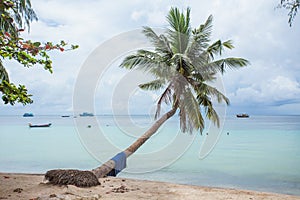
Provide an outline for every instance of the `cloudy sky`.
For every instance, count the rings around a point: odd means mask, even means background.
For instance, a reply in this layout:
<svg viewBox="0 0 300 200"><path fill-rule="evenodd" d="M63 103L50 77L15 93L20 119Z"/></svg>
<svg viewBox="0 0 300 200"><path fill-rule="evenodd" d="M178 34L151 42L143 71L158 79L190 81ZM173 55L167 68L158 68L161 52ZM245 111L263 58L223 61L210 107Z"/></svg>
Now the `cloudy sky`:
<svg viewBox="0 0 300 200"><path fill-rule="evenodd" d="M191 7L192 26L196 27L205 21L210 14L214 16L213 41L218 39L225 40L230 39L234 41L235 49L227 52L224 56L244 57L250 61L251 65L241 70L229 71L222 77L227 96L231 99L231 104L227 110L229 114L244 112L251 114L269 115L300 114L300 44L299 40L300 30L300 16L297 16L292 27L288 25L287 10L276 9L279 0L225 0L192 0L186 1L154 0L150 1L140 0L116 0L112 1L96 0L32 0L33 7L39 18L39 22L32 22L30 35L25 33L23 37L39 41L49 41L58 42L62 39L69 43L81 45L78 50L61 53L51 53L54 65L54 73L50 74L38 66L30 69L24 68L15 62L7 61L6 65L12 81L18 84L25 84L33 96L34 104L27 106L18 105L12 106L0 104L1 114L22 114L26 112L33 112L37 114L57 114L72 113L73 92L80 72L85 62L95 49L107 42L129 31L137 30L144 26L150 26L156 28L163 28L167 26L165 18L171 5L183 9ZM121 78L127 72L117 67L119 61L111 61L110 68L106 71L106 75L98 78L95 95L95 109L98 114L112 114L111 104L115 89ZM157 94L146 93L135 89L129 98L120 99L116 104L116 109L128 104L132 113L141 114L149 111L157 98Z"/></svg>

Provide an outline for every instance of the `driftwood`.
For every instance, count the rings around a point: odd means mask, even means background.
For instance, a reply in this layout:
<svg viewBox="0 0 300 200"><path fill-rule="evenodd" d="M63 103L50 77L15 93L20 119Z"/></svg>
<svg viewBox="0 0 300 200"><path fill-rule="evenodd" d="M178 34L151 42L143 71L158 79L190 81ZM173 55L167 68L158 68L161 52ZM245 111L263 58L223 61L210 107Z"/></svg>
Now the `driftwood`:
<svg viewBox="0 0 300 200"><path fill-rule="evenodd" d="M83 171L71 169L66 170L60 169L55 169L57 170L53 170L47 171L45 175L45 179L49 181L49 183L57 185L74 185L78 187L88 187L100 185L100 183L95 175L90 171Z"/></svg>

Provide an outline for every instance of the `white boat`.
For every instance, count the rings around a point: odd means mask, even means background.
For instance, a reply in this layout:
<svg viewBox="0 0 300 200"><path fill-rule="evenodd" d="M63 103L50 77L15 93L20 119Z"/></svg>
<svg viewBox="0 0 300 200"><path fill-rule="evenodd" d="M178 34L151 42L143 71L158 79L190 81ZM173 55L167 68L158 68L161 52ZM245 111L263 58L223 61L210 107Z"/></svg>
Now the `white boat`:
<svg viewBox="0 0 300 200"><path fill-rule="evenodd" d="M94 114L93 113L83 112L84 113L80 114L81 117L94 116Z"/></svg>

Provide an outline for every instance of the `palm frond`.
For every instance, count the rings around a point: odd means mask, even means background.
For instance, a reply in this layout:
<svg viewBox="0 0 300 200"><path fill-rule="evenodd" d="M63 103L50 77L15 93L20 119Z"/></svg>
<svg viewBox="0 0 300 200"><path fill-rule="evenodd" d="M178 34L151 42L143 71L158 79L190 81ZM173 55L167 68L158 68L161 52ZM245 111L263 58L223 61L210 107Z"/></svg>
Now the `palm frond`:
<svg viewBox="0 0 300 200"><path fill-rule="evenodd" d="M190 8L187 8L186 13L186 14L180 12L178 8L176 8L172 7L170 10L168 15L167 16L167 20L169 23L171 27L174 32L177 32L185 34L190 31Z"/></svg>
<svg viewBox="0 0 300 200"><path fill-rule="evenodd" d="M198 29L195 29L192 31L193 35L192 39L185 53L190 59L194 67L195 66L201 66L209 60L209 55L204 53L209 46L210 36L211 38L212 26L212 22L213 18L211 14L204 24L200 25Z"/></svg>
<svg viewBox="0 0 300 200"><path fill-rule="evenodd" d="M164 103L169 104L172 102L172 92L171 88L172 86L170 83L167 88L164 91L160 97L157 103L157 106L155 115L155 119L157 119L160 115L161 110L161 106L162 102L166 102Z"/></svg>
<svg viewBox="0 0 300 200"><path fill-rule="evenodd" d="M159 54L144 50L140 50L135 54L133 54L128 56L124 59L120 65L120 67L123 67L129 69L137 68L141 69L146 70L153 67L154 66L156 66L160 64L161 58L159 55Z"/></svg>
<svg viewBox="0 0 300 200"><path fill-rule="evenodd" d="M228 106L230 103L229 99L221 92L216 88L209 85L204 82L201 82L201 83L193 87L196 93L198 101L201 102L202 95L203 96L210 96L211 98L211 99L215 97L217 99L218 103L220 103L224 101ZM199 104L201 104L200 102Z"/></svg>
<svg viewBox="0 0 300 200"><path fill-rule="evenodd" d="M180 12L178 8L171 8L167 17L167 19L172 29L168 29L168 37L169 35L172 51L175 53L184 53L188 47L191 30L190 23L190 10L191 9L187 8L186 14Z"/></svg>
<svg viewBox="0 0 300 200"><path fill-rule="evenodd" d="M200 25L198 29L195 29L192 31L194 38L195 41L198 41L202 43L209 42L210 40L211 35L212 31L212 25L213 17L211 14L207 19L205 23Z"/></svg>
<svg viewBox="0 0 300 200"><path fill-rule="evenodd" d="M216 55L220 55L221 56L224 50L224 46L225 47L229 49L235 48L234 47L231 40L226 41L222 43L221 40L219 40L215 42L207 48L206 52L207 52L211 60L214 60L214 56Z"/></svg>
<svg viewBox="0 0 300 200"><path fill-rule="evenodd" d="M209 55L212 61L214 59L214 55L221 55L223 50L223 48L221 40L218 40L207 48L207 52Z"/></svg>
<svg viewBox="0 0 300 200"><path fill-rule="evenodd" d="M158 80L154 80L147 83L141 84L139 86L141 89L146 90L158 90L162 88L164 86L165 82L165 81L161 79L156 79Z"/></svg>
<svg viewBox="0 0 300 200"><path fill-rule="evenodd" d="M170 46L169 45L168 39L163 35L158 36L152 28L145 26L144 28L143 26L143 31L142 31L144 35L148 38L153 45L155 49L155 51L160 53L165 54L172 56L172 51Z"/></svg>
<svg viewBox="0 0 300 200"><path fill-rule="evenodd" d="M180 115L181 127L181 131L183 132L187 132L191 133L195 130L200 130L200 132L202 132L204 128L204 121L202 115L200 111L200 107L197 101L189 88L186 88L183 94L182 93L180 99L179 103Z"/></svg>
<svg viewBox="0 0 300 200"><path fill-rule="evenodd" d="M207 109L206 116L206 117L210 120L216 125L218 126L216 127L220 127L220 120L218 114L214 108L212 103Z"/></svg>
<svg viewBox="0 0 300 200"><path fill-rule="evenodd" d="M219 127L220 125L219 117L213 106L213 104L210 98L206 95L205 95L201 97L201 104L204 108L205 109L206 117Z"/></svg>
<svg viewBox="0 0 300 200"><path fill-rule="evenodd" d="M190 74L193 69L193 67L191 65L191 61L185 54L178 53L174 54L170 61L173 63L176 63L176 68L177 72L180 72L182 74Z"/></svg>
<svg viewBox="0 0 300 200"><path fill-rule="evenodd" d="M230 102L228 98L221 92L216 88L209 85L203 82L193 88L196 93L197 97L197 101L199 105L200 106L204 108L206 115L206 117L212 121L218 126L220 125L219 123L219 119L218 115L213 106L213 98L216 98L218 102L218 103L225 102L228 106L230 103Z"/></svg>
<svg viewBox="0 0 300 200"><path fill-rule="evenodd" d="M233 41L232 40L228 40L224 42L223 41L223 46L229 49L233 49L234 48Z"/></svg>
<svg viewBox="0 0 300 200"><path fill-rule="evenodd" d="M174 94L176 100L179 104L180 113L179 113L181 124L181 128L182 132L188 132L192 133L194 129L198 130L203 131L204 125L204 121L200 111L200 108L198 103L192 92L188 82L186 78L180 74L179 74L172 79L172 83Z"/></svg>
<svg viewBox="0 0 300 200"><path fill-rule="evenodd" d="M205 67L212 69L215 69L219 71L223 74L225 72L225 68L227 67L231 69L234 69L246 66L250 64L251 63L247 60L242 58L238 58L228 57L230 58L226 58L218 60L208 63Z"/></svg>

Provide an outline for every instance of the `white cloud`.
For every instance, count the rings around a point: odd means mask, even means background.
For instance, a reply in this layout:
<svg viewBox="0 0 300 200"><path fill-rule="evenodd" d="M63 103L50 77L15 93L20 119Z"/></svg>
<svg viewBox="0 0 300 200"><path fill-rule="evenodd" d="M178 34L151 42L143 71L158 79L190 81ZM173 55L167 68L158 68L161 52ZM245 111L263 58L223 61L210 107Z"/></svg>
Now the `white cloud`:
<svg viewBox="0 0 300 200"><path fill-rule="evenodd" d="M224 54L225 56L244 57L250 60L251 66L241 70L227 72L224 78L227 93L231 99L232 106L238 105L246 108L249 104L253 105L258 102L276 106L280 104L286 104L290 111L294 102L299 102L300 60L300 44L298 40L300 33L300 28L298 24L300 16L296 16L293 28L288 27L286 11L275 9L278 2L271 0L238 1L234 0L222 1L209 1L205 2L194 0L188 1L166 1L160 0L146 1L134 0L125 2L121 0L109 1L80 0L76 1L42 0L32 0L32 4L40 19L38 22L32 23L30 35L24 33L24 38L30 38L34 40L59 42L62 38L71 44L79 44L80 48L75 51L61 53L51 53L54 67L54 75L49 74L39 67L32 69L26 69L19 65L9 62L8 70L13 81L24 84L28 87L30 92L34 94L35 104L29 106L25 109L36 109L48 104L49 107L40 112L65 112L60 109L70 109L74 84L81 66L92 51L103 42L123 32L144 26L165 27L167 23L165 17L170 7L175 5L184 10L187 6L191 7L192 24L194 28L205 21L211 13L214 17L213 38L222 40L233 39L236 48ZM1 109L5 108L3 112L9 113L13 110L23 112L23 108L19 105L13 108L0 105ZM118 75L114 73L106 82L108 89L118 79ZM135 101L135 107L145 109L146 106L139 95L140 101ZM145 99L153 101L158 95L151 93L152 97L146 95ZM111 95L106 96L104 91L103 101L110 102ZM287 108L287 106L273 107L276 111Z"/></svg>
<svg viewBox="0 0 300 200"><path fill-rule="evenodd" d="M135 21L137 21L141 19L141 18L145 16L145 15L144 11L133 11L131 15L131 18Z"/></svg>
<svg viewBox="0 0 300 200"><path fill-rule="evenodd" d="M297 81L285 76L279 75L271 79L264 79L257 83L254 83L246 87L242 87L237 89L235 93L230 95L234 99L234 103L238 104L242 103L243 104L254 104L275 105L279 105L300 102L299 95L300 97L300 85Z"/></svg>

